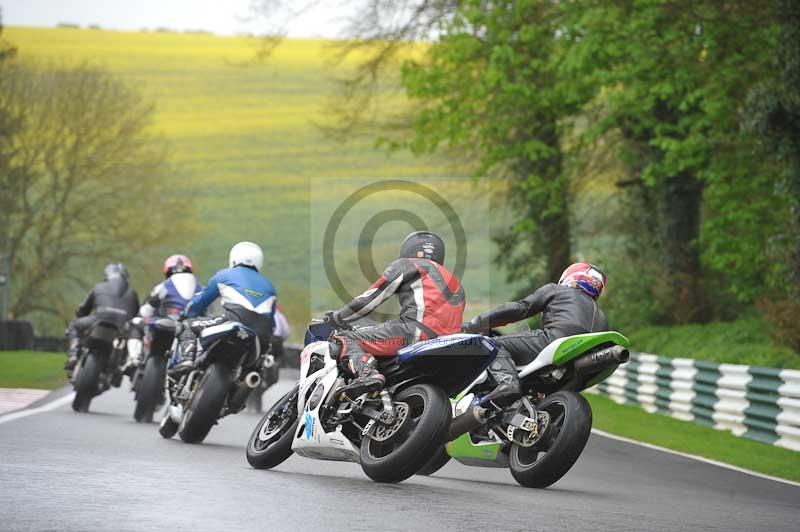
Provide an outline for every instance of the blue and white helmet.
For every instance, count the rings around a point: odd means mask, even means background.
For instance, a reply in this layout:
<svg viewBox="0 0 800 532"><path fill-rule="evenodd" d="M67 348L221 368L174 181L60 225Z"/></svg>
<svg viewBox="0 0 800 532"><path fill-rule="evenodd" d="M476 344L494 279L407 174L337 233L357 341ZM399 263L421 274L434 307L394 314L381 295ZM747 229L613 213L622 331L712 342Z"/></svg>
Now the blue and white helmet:
<svg viewBox="0 0 800 532"><path fill-rule="evenodd" d="M243 265L253 267L259 272L263 266L263 252L260 246L254 243L245 241L238 243L231 248L229 255L229 267L233 268L238 265Z"/></svg>

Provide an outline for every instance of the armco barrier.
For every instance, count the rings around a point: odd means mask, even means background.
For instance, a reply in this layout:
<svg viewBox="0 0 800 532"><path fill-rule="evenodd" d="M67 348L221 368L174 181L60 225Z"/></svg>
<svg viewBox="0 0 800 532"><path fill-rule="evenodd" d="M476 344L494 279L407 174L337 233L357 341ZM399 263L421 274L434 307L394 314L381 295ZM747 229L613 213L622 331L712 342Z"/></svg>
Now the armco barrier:
<svg viewBox="0 0 800 532"><path fill-rule="evenodd" d="M676 418L730 431L734 434L795 450L800 452L800 371L718 363L689 359L673 358L641 353L633 353L629 362L623 365L605 381L589 391L608 395L618 403L639 405L648 411L666 414Z"/></svg>
<svg viewBox="0 0 800 532"><path fill-rule="evenodd" d="M34 340L34 332L32 323L24 320L0 320L0 350L29 350L33 348Z"/></svg>

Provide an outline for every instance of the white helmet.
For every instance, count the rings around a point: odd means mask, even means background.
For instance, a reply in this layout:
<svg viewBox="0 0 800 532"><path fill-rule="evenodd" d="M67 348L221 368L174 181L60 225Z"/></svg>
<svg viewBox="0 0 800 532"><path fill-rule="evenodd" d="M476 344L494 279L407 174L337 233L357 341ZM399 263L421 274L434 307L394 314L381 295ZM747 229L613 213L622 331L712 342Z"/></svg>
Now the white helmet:
<svg viewBox="0 0 800 532"><path fill-rule="evenodd" d="M257 270L261 269L263 265L263 252L260 246L251 242L239 242L231 248L229 255L229 267L234 267L238 265L244 265L253 267Z"/></svg>

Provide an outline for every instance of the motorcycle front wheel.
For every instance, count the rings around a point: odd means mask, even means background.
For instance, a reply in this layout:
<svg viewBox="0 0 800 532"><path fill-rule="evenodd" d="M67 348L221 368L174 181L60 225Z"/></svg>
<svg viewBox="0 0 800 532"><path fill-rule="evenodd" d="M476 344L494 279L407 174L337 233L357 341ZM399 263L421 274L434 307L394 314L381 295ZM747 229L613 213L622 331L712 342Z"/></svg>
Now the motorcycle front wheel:
<svg viewBox="0 0 800 532"><path fill-rule="evenodd" d="M434 474L447 464L451 459L450 455L448 454L445 446L441 446L433 456L417 473L418 475L427 476Z"/></svg>
<svg viewBox="0 0 800 532"><path fill-rule="evenodd" d="M590 405L580 394L568 391L561 391L549 395L537 405L537 410L547 412L549 416L549 420L539 441L530 447L524 447L516 443L512 445L509 458L511 474L520 485L533 488L546 488L562 478L578 460L588 440L592 424L592 413Z"/></svg>
<svg viewBox="0 0 800 532"><path fill-rule="evenodd" d="M393 397L398 413L398 419L392 425L374 424L368 435L363 437L360 448L360 463L363 471L374 481L388 483L400 482L412 476L420 470L444 444L452 417L451 407L448 399L441 387L424 383L414 385L399 392Z"/></svg>
<svg viewBox="0 0 800 532"><path fill-rule="evenodd" d="M295 385L289 392L282 397L269 409L256 426L248 442L246 450L247 461L254 469L269 469L278 465L290 457L293 452L291 446L298 428L299 420L296 407L299 385Z"/></svg>

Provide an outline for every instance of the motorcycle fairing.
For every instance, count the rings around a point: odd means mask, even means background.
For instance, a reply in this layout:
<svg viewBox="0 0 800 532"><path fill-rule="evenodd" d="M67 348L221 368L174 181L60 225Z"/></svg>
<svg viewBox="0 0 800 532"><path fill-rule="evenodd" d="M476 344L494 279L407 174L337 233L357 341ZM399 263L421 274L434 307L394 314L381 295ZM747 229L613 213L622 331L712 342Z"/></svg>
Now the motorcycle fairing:
<svg viewBox="0 0 800 532"><path fill-rule="evenodd" d="M494 436L491 440L474 441L469 433L465 433L446 444L447 454L466 465L489 467L507 467L507 459L500 452L504 444ZM470 407L474 397L474 393L461 393L456 401L451 401L454 418L463 413Z"/></svg>
<svg viewBox="0 0 800 532"><path fill-rule="evenodd" d="M359 451L341 432L339 427L327 433L320 422L320 410L337 385L338 375L337 361L330 356L330 343L322 341L309 343L302 351L298 397L299 424L292 443L292 450L298 455L316 459L339 461L359 462ZM321 356L324 361L324 367L311 372L310 360L313 354ZM315 396L319 398L314 401L308 400ZM317 392L321 389L322 393Z"/></svg>
<svg viewBox="0 0 800 532"><path fill-rule="evenodd" d="M630 342L626 337L617 332L610 331L608 332L590 333L559 338L547 345L531 363L517 368L519 372L519 377L523 378L549 365L561 365L595 347L605 344L615 344L627 347Z"/></svg>

